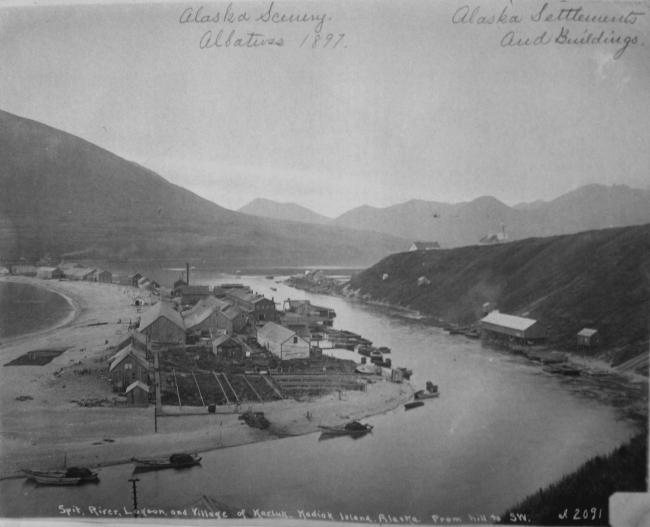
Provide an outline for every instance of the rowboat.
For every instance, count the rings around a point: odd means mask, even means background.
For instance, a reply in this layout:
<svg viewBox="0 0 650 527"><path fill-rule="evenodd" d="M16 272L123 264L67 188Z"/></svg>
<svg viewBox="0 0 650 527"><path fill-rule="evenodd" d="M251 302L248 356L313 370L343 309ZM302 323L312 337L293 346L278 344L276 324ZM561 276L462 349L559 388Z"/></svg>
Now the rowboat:
<svg viewBox="0 0 650 527"><path fill-rule="evenodd" d="M415 399L419 400L424 399L435 398L439 396L439 392L428 392L424 390L420 390L414 393Z"/></svg>
<svg viewBox="0 0 650 527"><path fill-rule="evenodd" d="M39 483L49 485L75 485L81 482L98 480L98 472L87 469L80 469L72 466L70 469L62 470L41 470L21 469L27 476L34 479Z"/></svg>
<svg viewBox="0 0 650 527"><path fill-rule="evenodd" d="M424 402L419 401L415 401L413 402L407 403L404 405L406 410L408 410L414 408L419 407L424 405Z"/></svg>
<svg viewBox="0 0 650 527"><path fill-rule="evenodd" d="M373 425L363 424L357 421L352 421L344 425L334 426L319 426L323 433L335 435L350 435L363 434L369 432L373 429Z"/></svg>
<svg viewBox="0 0 650 527"><path fill-rule="evenodd" d="M197 454L173 454L168 457L162 457L156 458L152 457L146 458L131 458L136 467L153 469L176 468L181 468L199 464L202 458Z"/></svg>

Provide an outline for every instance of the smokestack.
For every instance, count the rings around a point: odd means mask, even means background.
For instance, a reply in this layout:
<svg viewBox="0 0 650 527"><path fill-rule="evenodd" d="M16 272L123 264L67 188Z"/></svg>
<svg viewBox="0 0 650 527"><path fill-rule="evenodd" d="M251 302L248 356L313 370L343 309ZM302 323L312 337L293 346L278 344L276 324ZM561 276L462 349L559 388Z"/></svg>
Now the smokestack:
<svg viewBox="0 0 650 527"><path fill-rule="evenodd" d="M190 284L190 268L189 263L186 263L186 280L188 287Z"/></svg>

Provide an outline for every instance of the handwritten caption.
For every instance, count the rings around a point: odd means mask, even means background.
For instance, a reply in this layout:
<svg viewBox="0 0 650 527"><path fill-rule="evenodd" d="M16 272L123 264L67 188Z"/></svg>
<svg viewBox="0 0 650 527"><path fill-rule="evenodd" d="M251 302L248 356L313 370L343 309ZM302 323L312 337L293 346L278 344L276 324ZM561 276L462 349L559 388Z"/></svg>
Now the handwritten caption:
<svg viewBox="0 0 650 527"><path fill-rule="evenodd" d="M279 9L273 2L258 11L246 10L231 3L223 10L202 6L185 8L179 18L179 23L191 28L199 28L198 47L203 50L211 49L218 50L239 49L280 48L287 46L317 50L341 50L346 48L345 33L335 29L332 22L332 17L324 11L288 11Z"/></svg>
<svg viewBox="0 0 650 527"><path fill-rule="evenodd" d="M449 516L433 514L429 517L421 517L414 515L396 515L384 513L373 515L348 512L336 512L300 509L295 511L259 509L253 509L249 511L242 509L231 515L224 511L217 511L207 510L197 507L191 507L175 509L163 509L141 508L136 510L125 507L113 508L95 506L59 505L58 510L60 516L71 517L95 517L126 518L133 517L136 513L140 518L172 517L206 519L236 519L240 518L273 519L325 520L376 524L432 524L436 525L498 522L502 519L498 515L474 514L469 514L462 516ZM526 523L527 519L525 515L517 515L524 518L516 518Z"/></svg>
<svg viewBox="0 0 650 527"><path fill-rule="evenodd" d="M551 45L574 46L588 46L592 45L611 46L615 49L613 59L619 59L629 47L646 45L633 31L633 27L647 12L636 9L623 9L624 5L609 5L605 3L587 8L579 5L572 7L563 2L559 5L553 5L547 2L530 14L523 15L512 3L497 10L492 10L481 5L463 5L454 12L451 19L453 24L461 26L492 26L508 29L501 37L500 44L502 48L534 47ZM616 12L602 12L607 8L620 10ZM518 25L527 26L519 30Z"/></svg>

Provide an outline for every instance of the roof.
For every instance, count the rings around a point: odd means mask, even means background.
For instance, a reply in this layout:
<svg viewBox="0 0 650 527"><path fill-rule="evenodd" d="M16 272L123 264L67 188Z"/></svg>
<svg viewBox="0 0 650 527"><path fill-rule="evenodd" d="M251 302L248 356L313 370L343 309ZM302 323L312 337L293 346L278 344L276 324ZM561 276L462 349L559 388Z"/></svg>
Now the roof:
<svg viewBox="0 0 650 527"><path fill-rule="evenodd" d="M138 284L143 284L147 282L150 282L150 280L148 277L144 276L143 276L138 280Z"/></svg>
<svg viewBox="0 0 650 527"><path fill-rule="evenodd" d="M184 323L186 328L190 328L195 326L201 323L207 319L216 312L216 307L207 305L209 306L203 306L184 317Z"/></svg>
<svg viewBox="0 0 650 527"><path fill-rule="evenodd" d="M95 269L91 268L66 268L64 272L65 276L79 276L83 277L94 273Z"/></svg>
<svg viewBox="0 0 650 527"><path fill-rule="evenodd" d="M125 393L129 393L129 392L137 387L141 388L143 390L148 393L149 393L149 386L138 380L137 380L127 387Z"/></svg>
<svg viewBox="0 0 650 527"><path fill-rule="evenodd" d="M421 242L417 241L413 243L415 245L417 250L427 249L434 248L440 248L440 246L438 242Z"/></svg>
<svg viewBox="0 0 650 527"><path fill-rule="evenodd" d="M143 358L146 359L144 352L136 348L135 348L130 344L120 350L108 359L109 364L110 363L121 358L121 357L130 353L135 353L139 355Z"/></svg>
<svg viewBox="0 0 650 527"><path fill-rule="evenodd" d="M199 294L210 295L209 286L196 286L182 285L173 290L176 292L179 292L183 295L190 295L194 294L195 295Z"/></svg>
<svg viewBox="0 0 650 527"><path fill-rule="evenodd" d="M132 330L127 333L120 341L120 343L125 341L131 338L133 338L145 344L147 343L147 336L135 330Z"/></svg>
<svg viewBox="0 0 650 527"><path fill-rule="evenodd" d="M126 278L131 279L132 279L136 277L136 276L140 276L140 277L142 276L141 273L134 273L136 274L131 274Z"/></svg>
<svg viewBox="0 0 650 527"><path fill-rule="evenodd" d="M110 272L106 270L102 269L96 269L94 272L94 274L98 275L104 273L109 273L110 275Z"/></svg>
<svg viewBox="0 0 650 527"><path fill-rule="evenodd" d="M161 317L164 317L185 331L185 325L182 316L167 303L162 301L157 303L142 314L139 329L141 333L143 329L149 326Z"/></svg>
<svg viewBox="0 0 650 527"><path fill-rule="evenodd" d="M241 346L241 344L231 337L227 335L222 335L213 341L213 346L217 347L230 340L234 343L239 346Z"/></svg>
<svg viewBox="0 0 650 527"><path fill-rule="evenodd" d="M236 318L241 314L245 312L238 306L229 305L220 311L230 320L234 320Z"/></svg>
<svg viewBox="0 0 650 527"><path fill-rule="evenodd" d="M598 331L599 330L587 328L583 328L577 335L580 336L584 336L589 337L595 335Z"/></svg>
<svg viewBox="0 0 650 527"><path fill-rule="evenodd" d="M272 322L268 322L261 328L257 332L258 336L261 336L270 340L277 343L282 343L297 335L296 333L282 326L276 324Z"/></svg>
<svg viewBox="0 0 650 527"><path fill-rule="evenodd" d="M147 360L138 352L130 346L126 348L118 353L112 362L109 371L113 371L116 367L128 357L132 357L135 361L139 363L147 370L149 370L149 364ZM128 350L126 354L124 350Z"/></svg>
<svg viewBox="0 0 650 527"><path fill-rule="evenodd" d="M51 272L55 271L58 269L54 267L38 267L38 271Z"/></svg>
<svg viewBox="0 0 650 527"><path fill-rule="evenodd" d="M523 331L534 325L538 321L531 319L510 315L509 315L495 311L482 318L480 322L484 322L509 328Z"/></svg>

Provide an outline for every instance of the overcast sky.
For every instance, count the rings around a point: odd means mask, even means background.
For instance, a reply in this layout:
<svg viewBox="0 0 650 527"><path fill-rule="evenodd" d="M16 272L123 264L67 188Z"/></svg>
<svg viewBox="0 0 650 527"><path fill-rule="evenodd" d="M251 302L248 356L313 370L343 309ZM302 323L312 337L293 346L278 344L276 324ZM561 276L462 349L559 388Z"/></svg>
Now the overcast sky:
<svg viewBox="0 0 650 527"><path fill-rule="evenodd" d="M59 128L154 170L163 177L225 207L236 210L256 197L295 202L331 217L360 205L386 206L415 198L456 203L489 194L509 204L555 197L587 183L624 184L647 189L650 182L650 39L648 35L650 14L629 16L631 12L650 13L648 3L549 3L542 16L558 16L562 8L583 6L578 15L604 15L618 18L607 23L568 20L531 21L544 2L416 2L403 0L354 2L235 2L228 11L237 17L247 13L249 21L223 22L228 3L13 7L0 2L0 109ZM566 29L572 37L620 37L620 42L578 45L553 42ZM252 30L259 40L282 39L283 46L233 47L237 37L245 45ZM506 8L506 16L520 15L522 22L478 24L479 16L499 16ZM543 37L550 43L517 47L500 45L521 38ZM179 22L193 17L201 6L213 22ZM476 12L472 23L461 23L463 4ZM221 48L212 46L222 29ZM230 48L225 39L234 30Z"/></svg>

